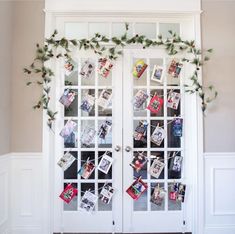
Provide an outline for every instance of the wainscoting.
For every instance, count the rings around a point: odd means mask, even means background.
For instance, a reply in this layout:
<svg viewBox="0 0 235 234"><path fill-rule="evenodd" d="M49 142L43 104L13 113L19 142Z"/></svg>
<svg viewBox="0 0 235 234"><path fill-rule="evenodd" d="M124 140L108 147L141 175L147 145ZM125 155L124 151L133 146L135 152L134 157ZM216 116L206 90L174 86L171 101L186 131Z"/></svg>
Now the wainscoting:
<svg viewBox="0 0 235 234"><path fill-rule="evenodd" d="M204 234L235 234L235 185L234 181L235 177L235 153L206 153L204 156L204 178L205 184L204 197L205 195L204 204L205 204L204 213L205 217L204 218L205 228Z"/></svg>
<svg viewBox="0 0 235 234"><path fill-rule="evenodd" d="M50 234L42 232L42 195L43 191L42 170L42 154L38 153L12 153L0 157L0 186L1 190L0 195L0 234ZM195 233L198 234L235 234L235 188L234 184L235 174L235 153L206 153L204 156L204 199L204 233Z"/></svg>

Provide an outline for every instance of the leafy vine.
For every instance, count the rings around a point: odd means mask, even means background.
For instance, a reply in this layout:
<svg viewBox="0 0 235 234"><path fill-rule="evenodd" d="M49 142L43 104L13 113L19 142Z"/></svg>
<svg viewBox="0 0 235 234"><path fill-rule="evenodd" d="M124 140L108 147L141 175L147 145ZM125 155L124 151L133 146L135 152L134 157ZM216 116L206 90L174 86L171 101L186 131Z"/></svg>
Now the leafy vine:
<svg viewBox="0 0 235 234"><path fill-rule="evenodd" d="M42 87L43 92L36 104L32 108L37 109L42 108L46 110L48 117L48 125L51 129L52 124L56 117L57 111L52 110L49 105L50 101L50 93L51 89L50 84L55 75L52 69L45 64L52 59L58 59L62 57L68 61L72 61L71 53L73 49L86 50L93 50L95 54L97 54L102 57L106 57L111 60L115 60L122 55L123 48L129 45L141 45L143 49L151 47L159 47L164 48L169 55L175 55L183 52L192 56L183 58L181 62L186 62L194 65L194 73L188 78L192 81L191 85L185 85L185 92L192 94L197 93L201 100L201 105L203 113L206 110L208 103L212 102L217 96L218 94L212 85L208 87L204 87L201 83L199 79L200 70L204 63L210 59L209 54L212 53L212 48L205 51L196 48L195 41L184 40L178 35L169 30L170 38L165 39L159 34L156 40L152 40L143 35L136 35L130 38L127 36L128 28L128 24L126 24L126 32L120 37L107 38L107 37L97 33L90 39L85 39L77 40L75 39L69 40L64 37L58 40L57 36L58 32L55 30L51 37L46 39L43 45L36 44L36 56L32 64L28 67L24 68L24 72L29 75L29 80L27 81L27 85L37 84ZM34 74L39 74L40 79L31 77ZM107 42L111 44L111 46L107 46ZM206 93L210 90L210 94Z"/></svg>

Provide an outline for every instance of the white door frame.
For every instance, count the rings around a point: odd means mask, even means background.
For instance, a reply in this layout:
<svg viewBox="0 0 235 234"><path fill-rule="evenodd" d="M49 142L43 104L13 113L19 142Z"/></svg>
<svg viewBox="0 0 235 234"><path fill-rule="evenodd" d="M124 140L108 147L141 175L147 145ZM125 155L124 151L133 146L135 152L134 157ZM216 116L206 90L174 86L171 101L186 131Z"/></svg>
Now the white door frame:
<svg viewBox="0 0 235 234"><path fill-rule="evenodd" d="M194 209L194 218L192 227L193 231L193 234L202 234L204 225L203 196L204 187L203 174L203 168L204 164L203 159L203 118L201 110L200 100L194 94L191 98L194 110L194 114L191 120L195 125L195 134L193 137L197 144L194 151L195 165L193 173L194 175L193 190L198 192L189 195L193 197ZM188 13L156 12L112 12L112 17L109 12L81 12L77 11L69 12L57 12L47 11L45 18L45 37L49 37L56 28L56 22L62 18L66 17L86 15L95 18L102 16L103 17L108 17L112 20L114 16L126 19L130 16L137 19L141 22L146 19L148 20L161 17L168 18L176 18L181 19L188 18L192 19L194 26L194 39L199 47L201 46L200 19L200 12ZM53 165L54 161L52 156L54 152L54 146L53 133L48 128L46 111L43 111L43 183L43 205L42 203L43 211L43 234L53 233L53 201L53 180L53 174L54 176ZM52 82L52 100L54 100L55 85L55 82ZM53 68L54 66L53 62L51 62L46 65ZM50 107L55 108L55 103L52 102Z"/></svg>

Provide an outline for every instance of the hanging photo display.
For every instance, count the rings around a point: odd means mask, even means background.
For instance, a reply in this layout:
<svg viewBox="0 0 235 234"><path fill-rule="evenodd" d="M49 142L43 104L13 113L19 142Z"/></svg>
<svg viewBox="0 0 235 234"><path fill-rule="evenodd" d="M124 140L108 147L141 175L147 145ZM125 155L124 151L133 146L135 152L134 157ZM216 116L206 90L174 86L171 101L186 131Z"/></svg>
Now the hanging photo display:
<svg viewBox="0 0 235 234"><path fill-rule="evenodd" d="M166 165L162 162L157 158L156 160L155 158L149 170L150 175L158 179L161 173L165 166Z"/></svg>
<svg viewBox="0 0 235 234"><path fill-rule="evenodd" d="M71 153L67 152L60 158L60 159L57 164L61 167L64 171L68 169L76 159Z"/></svg>
<svg viewBox="0 0 235 234"><path fill-rule="evenodd" d="M136 128L134 132L134 140L141 141L146 141L145 137L147 134L147 130L148 124L146 120L142 121L139 121L139 123Z"/></svg>
<svg viewBox="0 0 235 234"><path fill-rule="evenodd" d="M181 118L175 118L173 122L172 132L173 136L178 137L182 137L183 133L183 119Z"/></svg>
<svg viewBox="0 0 235 234"><path fill-rule="evenodd" d="M102 157L100 161L98 166L98 170L106 174L108 173L112 165L114 159L111 157L106 153L102 156Z"/></svg>
<svg viewBox="0 0 235 234"><path fill-rule="evenodd" d="M83 65L81 69L80 74L82 78L87 79L91 77L93 72L94 72L95 66L95 65L92 61L88 60L86 60Z"/></svg>
<svg viewBox="0 0 235 234"><path fill-rule="evenodd" d="M151 80L161 83L163 83L164 72L164 68L162 66L154 65L153 71L152 73Z"/></svg>
<svg viewBox="0 0 235 234"><path fill-rule="evenodd" d="M98 74L100 74L103 78L107 78L110 73L111 70L113 66L113 63L111 62L112 61L106 58L100 58L98 61L99 65L98 70Z"/></svg>
<svg viewBox="0 0 235 234"><path fill-rule="evenodd" d="M100 193L99 198L103 203L108 204L109 204L114 194L114 188L107 184L105 184L102 189Z"/></svg>
<svg viewBox="0 0 235 234"><path fill-rule="evenodd" d="M83 146L84 145L88 147L89 146L92 144L95 137L96 133L95 129L94 129L90 127L86 127L83 131L81 138L81 142Z"/></svg>
<svg viewBox="0 0 235 234"><path fill-rule="evenodd" d="M94 210L96 204L98 199L98 197L94 194L89 191L86 191L81 200L79 207L84 210L88 212L92 212L90 211Z"/></svg>
<svg viewBox="0 0 235 234"><path fill-rule="evenodd" d="M63 128L60 133L60 137L61 136L65 139L69 137L70 135L74 130L77 125L77 123L71 120L68 120Z"/></svg>
<svg viewBox="0 0 235 234"><path fill-rule="evenodd" d="M185 200L185 197L186 185L181 183L180 183L178 192L177 196L177 200L182 202L183 204Z"/></svg>
<svg viewBox="0 0 235 234"><path fill-rule="evenodd" d="M138 200L141 195L146 191L148 186L147 185L147 184L142 181L140 177L136 179L126 191L134 200Z"/></svg>
<svg viewBox="0 0 235 234"><path fill-rule="evenodd" d="M94 170L95 168L95 164L88 160L88 161L84 163L78 172L78 173L82 178L87 179L88 179Z"/></svg>
<svg viewBox="0 0 235 234"><path fill-rule="evenodd" d="M73 90L67 89L65 89L63 95L60 97L59 102L65 106L67 108L69 107L74 100L76 95L76 94Z"/></svg>
<svg viewBox="0 0 235 234"><path fill-rule="evenodd" d="M148 65L146 64L144 60L140 59L141 60L137 60L134 65L132 74L133 74L134 77L138 78L142 77L141 76L144 72Z"/></svg>
<svg viewBox="0 0 235 234"><path fill-rule="evenodd" d="M140 108L144 103L147 99L148 97L148 93L147 95L146 91L142 90L139 90L135 95L134 97L133 104L135 108Z"/></svg>
<svg viewBox="0 0 235 234"><path fill-rule="evenodd" d="M165 190L159 187L159 185L155 187L153 192L151 196L150 202L151 202L156 205L161 206L163 203L165 198L166 192Z"/></svg>
<svg viewBox="0 0 235 234"><path fill-rule="evenodd" d="M81 103L81 107L80 105L81 110L82 110L89 113L92 109L95 103L95 97L91 96L93 95L86 94L88 95L85 95Z"/></svg>
<svg viewBox="0 0 235 234"><path fill-rule="evenodd" d="M175 78L178 78L180 74L181 70L183 66L183 64L178 61L180 60L173 59L170 63L168 71L168 74Z"/></svg>
<svg viewBox="0 0 235 234"><path fill-rule="evenodd" d="M78 191L76 188L75 188L70 184L69 183L60 195L59 197L65 202L68 203L70 203L73 198L77 195Z"/></svg>
<svg viewBox="0 0 235 234"><path fill-rule="evenodd" d="M102 108L106 109L110 103L112 98L112 92L111 92L107 90L102 90L102 91L99 97L97 102L98 106L102 107Z"/></svg>
<svg viewBox="0 0 235 234"><path fill-rule="evenodd" d="M152 134L150 139L151 141L152 142L158 146L160 146L166 135L166 133L164 129L158 126L157 126Z"/></svg>
<svg viewBox="0 0 235 234"><path fill-rule="evenodd" d="M130 165L137 173L143 168L148 161L147 157L145 157L147 156L143 154L145 153L137 153L139 154L135 155Z"/></svg>
<svg viewBox="0 0 235 234"><path fill-rule="evenodd" d="M111 130L112 126L112 122L108 120L105 120L100 126L98 132L98 134L99 138L104 139L105 139L107 135L108 135Z"/></svg>
<svg viewBox="0 0 235 234"><path fill-rule="evenodd" d="M174 92L171 91L168 96L167 101L167 107L169 108L173 108L171 109L177 110L178 108L178 107L180 100L181 96L180 93Z"/></svg>
<svg viewBox="0 0 235 234"><path fill-rule="evenodd" d="M66 61L64 65L65 71L65 75L68 76L73 72L75 66L74 65L72 61Z"/></svg>
<svg viewBox="0 0 235 234"><path fill-rule="evenodd" d="M162 107L163 103L163 99L159 97L156 95L154 95L151 99L149 105L148 104L147 109L151 111L153 113L158 113L159 111Z"/></svg>

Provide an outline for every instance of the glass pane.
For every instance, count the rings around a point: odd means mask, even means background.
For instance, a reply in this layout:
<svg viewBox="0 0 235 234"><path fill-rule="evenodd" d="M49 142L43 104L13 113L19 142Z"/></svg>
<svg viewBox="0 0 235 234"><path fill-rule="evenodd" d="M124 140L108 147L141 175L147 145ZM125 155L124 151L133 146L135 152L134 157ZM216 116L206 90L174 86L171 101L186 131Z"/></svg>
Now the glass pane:
<svg viewBox="0 0 235 234"><path fill-rule="evenodd" d="M181 152L168 152L168 159L169 157L168 164L168 179L180 179L182 174L182 171L183 157L181 157ZM177 156L173 157L174 153Z"/></svg>
<svg viewBox="0 0 235 234"><path fill-rule="evenodd" d="M181 210L181 201L179 201L171 198L175 196L170 196L171 190L172 185L173 187L173 183L169 183L168 186L168 210Z"/></svg>
<svg viewBox="0 0 235 234"><path fill-rule="evenodd" d="M134 211L147 211L147 196L148 190L146 190L139 198L138 200L134 201L133 200Z"/></svg>
<svg viewBox="0 0 235 234"><path fill-rule="evenodd" d="M98 106L98 115L101 116L112 116L112 98L111 100L106 108L104 108L100 106ZM103 90L104 89L99 89L98 92L98 97L100 97L101 93ZM113 94L111 89L107 89L108 92Z"/></svg>
<svg viewBox="0 0 235 234"><path fill-rule="evenodd" d="M178 89L168 89L167 92L167 100L168 98L167 104L167 116L173 117L176 116L180 116L181 114L181 102L180 98L173 94L175 93L179 93L180 95L180 90ZM169 102L170 105L168 105ZM172 96L171 94L172 92Z"/></svg>
<svg viewBox="0 0 235 234"><path fill-rule="evenodd" d="M84 148L94 148L95 146L94 142L95 142L96 137L95 127L95 121L93 120L81 120L81 147Z"/></svg>
<svg viewBox="0 0 235 234"><path fill-rule="evenodd" d="M86 116L95 116L95 99L94 102L93 107L91 107L89 111L89 112L86 110L89 109L89 106L93 105L91 103L87 105L87 108L86 107L86 106L81 107L81 104L80 106L81 112L81 116L85 117ZM81 99L83 104L85 105L86 101L86 97L90 95L90 96L95 97L95 89L82 89L81 92Z"/></svg>
<svg viewBox="0 0 235 234"><path fill-rule="evenodd" d="M177 34L180 35L180 24L178 23L160 23L159 26L159 34L163 36L163 38L169 38L170 36L169 30L173 31L172 32Z"/></svg>
<svg viewBox="0 0 235 234"><path fill-rule="evenodd" d="M151 154L151 158L150 165L152 165L153 161L158 157L161 162L164 163L164 151L152 151ZM164 175L165 167L164 167L159 176L158 179L164 179ZM155 177L151 176L151 179L156 179Z"/></svg>
<svg viewBox="0 0 235 234"><path fill-rule="evenodd" d="M89 23L89 37L92 37L96 34L94 33L98 33L105 36L109 37L109 23Z"/></svg>
<svg viewBox="0 0 235 234"><path fill-rule="evenodd" d="M81 151L81 162L79 170L84 164L85 163L86 163L89 157L89 161L94 164L95 164L95 152L93 151ZM93 172L91 174L88 178L89 179L94 179L95 177L95 170L93 170ZM81 180L85 180L84 179L81 175Z"/></svg>
<svg viewBox="0 0 235 234"><path fill-rule="evenodd" d="M64 179L77 179L78 163L78 162L76 159L72 164L64 173ZM71 154L77 159L77 152L72 151L68 152ZM64 154L66 153L65 151Z"/></svg>
<svg viewBox="0 0 235 234"><path fill-rule="evenodd" d="M134 120L133 123L133 147L136 148L147 148L147 131L143 132L144 130L142 132L142 122L143 124L144 120ZM135 134L139 133L138 134L138 135ZM140 134L142 135L139 135Z"/></svg>
<svg viewBox="0 0 235 234"><path fill-rule="evenodd" d="M158 126L164 129L164 122L159 120L152 120L150 121L151 125L150 127L151 131L150 133L152 137L152 135L156 128ZM163 148L164 146L164 137L163 139L160 144L161 145L158 145L150 140L151 149L152 148ZM161 138L162 140L162 135Z"/></svg>
<svg viewBox="0 0 235 234"><path fill-rule="evenodd" d="M64 138L64 148L77 148L78 142L77 137L77 133L78 131L77 126L76 126L72 133L68 136L69 137ZM65 126L68 121L66 120L65 120L64 123ZM73 120L73 122L77 123L77 121Z"/></svg>
<svg viewBox="0 0 235 234"><path fill-rule="evenodd" d="M112 146L112 126L111 126L106 123L112 123L112 121L111 120L105 121L102 120L98 121L98 127L99 125L98 129L99 128L98 132L101 131L105 134L106 134L104 138L99 136L98 139L98 147L101 148L111 148Z"/></svg>
<svg viewBox="0 0 235 234"><path fill-rule="evenodd" d="M88 32L87 23L77 22L68 22L70 23L65 23L65 37L69 39L76 39L87 38Z"/></svg>
<svg viewBox="0 0 235 234"><path fill-rule="evenodd" d="M152 89L150 93L151 97L151 98L155 96L156 96L160 99L162 100L162 105L161 103L160 105L158 101L159 108L160 109L156 112L150 111L150 115L151 117L162 116L160 117L164 116L164 90L162 89L153 89L153 91Z"/></svg>
<svg viewBox="0 0 235 234"><path fill-rule="evenodd" d="M167 195L166 193L164 198L158 198L157 203L156 201L155 203L154 201L152 203L152 197L153 195L153 200L155 200L157 199L156 197L155 199L153 192L154 194L154 188L159 185L160 189L164 189L164 183L151 183L151 200L150 198L151 204L151 210L154 211L160 211L165 209L165 200Z"/></svg>
<svg viewBox="0 0 235 234"><path fill-rule="evenodd" d="M135 33L139 35L144 35L149 38L154 39L156 38L156 24L154 23L136 23L135 26Z"/></svg>
<svg viewBox="0 0 235 234"><path fill-rule="evenodd" d="M78 203L77 198L77 194L70 202L68 205L65 201L63 204L64 204L64 211L76 211L77 209L77 205ZM72 186L75 188L77 188L77 183L72 183ZM64 183L64 190L65 188L67 185L68 184Z"/></svg>
<svg viewBox="0 0 235 234"><path fill-rule="evenodd" d="M64 107L64 116L67 117L74 117L78 115L78 91L79 90L75 89L70 90L76 93L76 94L73 101L72 102L68 107Z"/></svg>
<svg viewBox="0 0 235 234"><path fill-rule="evenodd" d="M115 37L120 37L125 34L126 28L125 23L112 23L112 36ZM132 24L129 24L129 29L127 35L128 37L132 37L133 35L133 28Z"/></svg>
<svg viewBox="0 0 235 234"><path fill-rule="evenodd" d="M134 59L133 60L133 71L134 69L137 73L136 74L135 72L136 76L133 75L134 85L135 86L143 86L147 85L147 71L146 67L147 63L146 64L146 59L142 59L136 58ZM138 72L138 74L139 77L137 77L136 78Z"/></svg>
<svg viewBox="0 0 235 234"><path fill-rule="evenodd" d="M98 85L101 86L111 86L112 84L112 70L111 70L108 75L107 77L104 77L99 74L98 75Z"/></svg>
<svg viewBox="0 0 235 234"><path fill-rule="evenodd" d="M95 60L90 58L84 58L82 59L81 60L81 70L79 71L80 75L81 85L84 86L90 86L95 85Z"/></svg>
<svg viewBox="0 0 235 234"><path fill-rule="evenodd" d="M104 173L99 170L98 171L98 179L104 179L109 180L107 179L112 179L112 165L107 174ZM110 152L101 151L99 152L98 153L98 159L99 157L98 164L99 164L100 160L101 162L102 157L105 153L109 155L108 156L112 157L112 153Z"/></svg>
<svg viewBox="0 0 235 234"><path fill-rule="evenodd" d="M150 99L148 97L148 100L147 98L145 102L144 100L144 103L138 108L133 105L133 115L136 117L146 117L147 115L147 109L146 109ZM136 94L141 90L139 89L134 89L133 96L133 103L135 98ZM147 90L145 89L140 89L145 93L147 93ZM149 95L148 93L147 95Z"/></svg>
<svg viewBox="0 0 235 234"><path fill-rule="evenodd" d="M174 123L171 121L173 120L169 121L168 122L167 128L168 142L168 147L171 148L180 148L181 146L181 137L175 136L173 134L173 129Z"/></svg>
<svg viewBox="0 0 235 234"><path fill-rule="evenodd" d="M67 72L65 69L65 86L72 86L70 85L74 86L78 85L78 66L77 61L76 63L73 59L72 62L70 63L72 63L74 67L72 71L71 72Z"/></svg>
<svg viewBox="0 0 235 234"><path fill-rule="evenodd" d="M147 158L143 158L146 157L147 157L147 152L138 152L134 151L133 154L132 162L130 162L130 164L133 168L133 172L134 180L137 177L141 176L142 179L147 179Z"/></svg>
<svg viewBox="0 0 235 234"><path fill-rule="evenodd" d="M164 84L165 76L165 71L163 63L163 59L157 58L152 58L154 59L150 59L150 85L153 86L162 86ZM160 79L158 79L156 78L156 74L155 72L159 70L160 67L162 70L161 74Z"/></svg>
<svg viewBox="0 0 235 234"><path fill-rule="evenodd" d="M111 211L112 209L112 198L111 201L108 203L103 202L101 199L98 199L98 210L101 211ZM99 195L104 185L104 183L98 183L98 187ZM110 186L112 186L112 184L110 183L107 184Z"/></svg>

